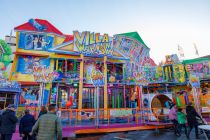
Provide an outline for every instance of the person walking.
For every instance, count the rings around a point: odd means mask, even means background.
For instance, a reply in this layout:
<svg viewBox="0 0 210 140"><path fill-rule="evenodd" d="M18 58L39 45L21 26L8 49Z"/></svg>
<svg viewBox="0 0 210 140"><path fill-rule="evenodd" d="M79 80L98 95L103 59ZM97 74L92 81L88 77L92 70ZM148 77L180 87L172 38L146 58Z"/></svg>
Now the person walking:
<svg viewBox="0 0 210 140"><path fill-rule="evenodd" d="M44 106L42 106L38 116L39 119L41 115L42 117L43 114L47 114L47 108Z"/></svg>
<svg viewBox="0 0 210 140"><path fill-rule="evenodd" d="M62 140L62 131L60 118L56 116L56 113L57 109L55 104L50 104L48 108L48 113L43 115L39 118L35 124L32 129L32 132L30 134L32 135L36 133L37 133L37 140Z"/></svg>
<svg viewBox="0 0 210 140"><path fill-rule="evenodd" d="M136 92L132 91L130 100L131 100L130 104L132 104L130 106L132 109L133 121L136 121L136 116L135 118L136 112L137 103L136 100Z"/></svg>
<svg viewBox="0 0 210 140"><path fill-rule="evenodd" d="M179 134L178 127L177 114L177 109L175 104L172 104L170 107L169 115L169 119L170 119L174 126L174 134L178 136Z"/></svg>
<svg viewBox="0 0 210 140"><path fill-rule="evenodd" d="M183 127L185 131L185 135L187 136L188 139L188 136L186 124L186 113L185 115L182 111L182 108L179 108L177 114L177 118L179 125L179 136L181 136L182 129Z"/></svg>
<svg viewBox="0 0 210 140"><path fill-rule="evenodd" d="M188 127L189 125L188 137L189 137L191 132L194 127L195 129L196 139L199 139L198 128L198 122L196 118L197 117L201 119L202 120L201 116L198 114L192 105L192 103L189 103L186 108L187 117Z"/></svg>
<svg viewBox="0 0 210 140"><path fill-rule="evenodd" d="M18 122L18 118L15 115L16 106L14 104L10 104L2 114L0 117L0 128L1 136L1 140L11 140L12 138L12 136L16 129L16 123Z"/></svg>
<svg viewBox="0 0 210 140"><path fill-rule="evenodd" d="M28 134L32 131L32 129L33 125L35 124L35 120L34 116L31 115L29 110L27 108L25 111L25 115L21 118L19 126L19 131L20 135L22 138L22 140L32 140L35 138L32 136Z"/></svg>

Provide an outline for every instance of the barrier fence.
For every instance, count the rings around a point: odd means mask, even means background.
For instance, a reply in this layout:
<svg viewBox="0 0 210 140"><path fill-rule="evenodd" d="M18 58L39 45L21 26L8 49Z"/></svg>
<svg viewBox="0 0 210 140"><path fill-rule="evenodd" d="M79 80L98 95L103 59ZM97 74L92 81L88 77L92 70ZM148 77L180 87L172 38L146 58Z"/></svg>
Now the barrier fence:
<svg viewBox="0 0 210 140"><path fill-rule="evenodd" d="M169 109L167 108L145 108L141 109L135 108L118 108L104 109L100 108L99 111L99 124L102 125L126 124L137 124L141 125L156 124L169 124L170 122L169 117L168 119ZM62 124L68 126L94 126L95 124L96 116L96 109L62 109L60 108L57 115L61 118ZM36 119L38 115L38 108L36 107L25 107L29 109ZM17 117L21 117L23 113L23 110L19 110L17 113Z"/></svg>
<svg viewBox="0 0 210 140"><path fill-rule="evenodd" d="M120 108L104 109L100 108L99 111L99 123L100 125L121 124L146 124L152 122L163 123L167 123L169 122L168 115L169 109L165 108L151 108L153 109L147 108L142 109L134 108ZM97 116L96 115L96 109L62 109L60 108L57 115L61 118L63 124L66 125L74 126L83 125L94 125ZM24 107L30 109L31 113L37 118L38 114L38 108L36 107ZM24 114L24 108L22 108L17 111L17 116L20 117Z"/></svg>

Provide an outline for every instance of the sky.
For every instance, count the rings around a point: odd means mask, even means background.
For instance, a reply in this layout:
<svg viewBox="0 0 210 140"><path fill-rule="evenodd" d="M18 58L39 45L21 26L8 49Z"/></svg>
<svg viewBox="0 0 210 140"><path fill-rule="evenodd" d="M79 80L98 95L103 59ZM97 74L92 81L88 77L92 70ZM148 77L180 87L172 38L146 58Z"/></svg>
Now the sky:
<svg viewBox="0 0 210 140"><path fill-rule="evenodd" d="M185 55L185 59L189 59L197 57L193 44L195 43L199 52L199 56L210 55L210 0L0 0L0 38L3 39L5 35L9 35L11 31L17 26L26 22L31 18L35 18L46 19L65 34L73 34L73 30L84 31L99 32L102 34L107 33L111 36L115 34L137 31L146 44L150 49L150 56L157 64L162 60L164 60L166 55L178 53L178 44L182 47Z"/></svg>

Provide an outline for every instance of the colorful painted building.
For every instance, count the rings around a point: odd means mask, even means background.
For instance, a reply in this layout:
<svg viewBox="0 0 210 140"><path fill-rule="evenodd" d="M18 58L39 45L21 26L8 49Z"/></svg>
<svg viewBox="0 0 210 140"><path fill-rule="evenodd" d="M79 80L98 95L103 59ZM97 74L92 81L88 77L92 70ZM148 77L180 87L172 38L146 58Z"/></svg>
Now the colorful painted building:
<svg viewBox="0 0 210 140"><path fill-rule="evenodd" d="M22 91L19 104L21 106L35 106L46 105L50 103L56 103L60 108L84 109L93 109L96 104L96 89L94 85L94 78L100 78L101 71L104 85L100 87L99 104L100 108L105 110L110 109L136 108L149 108L150 111L146 113L164 115L168 113L167 105L165 103L169 100L173 100L179 107L185 107L186 103L190 101L194 102L194 96L190 82L190 75L194 73L201 79L201 89L209 87L209 83L210 73L209 58L194 61L188 60L180 62L176 54L166 56L166 60L163 65L157 66L149 56L150 49L148 48L137 32L133 32L121 34L117 34L111 37L107 34L103 34L86 31L81 32L77 31L73 31L73 35L68 35L64 34L46 20L36 19L30 19L29 21L19 26L15 27L16 33L16 50L11 72L10 79L21 83ZM208 107L209 99L200 103ZM209 93L198 97L207 99ZM116 110L110 110L110 114L118 114ZM154 115L152 120L158 117ZM195 64L198 62L203 64ZM100 71L98 74L96 71ZM153 108L156 108L154 112Z"/></svg>
<svg viewBox="0 0 210 140"><path fill-rule="evenodd" d="M21 92L21 90L20 86L17 82L13 81L9 81L8 79L8 75L7 70L8 66L11 62L11 55L12 53L11 48L5 41L0 39L0 108L2 109L6 108L9 104L14 104L18 105L19 100L19 96Z"/></svg>
<svg viewBox="0 0 210 140"><path fill-rule="evenodd" d="M22 91L20 99L20 105L27 106L47 105L49 103L55 103L62 108L76 108L80 109L87 108L94 108L95 88L92 83L91 76L94 69L101 71L104 77L104 86L100 88L100 108L122 108L129 107L130 101L126 96L130 96L136 92L136 87L141 84L146 82L146 80L141 73L143 65L150 65L155 66L154 61L149 56L149 49L145 44L137 32L126 33L122 34L117 34L111 37L107 34L103 34L86 31L82 32L74 31L72 36L64 34L46 20L36 19L30 19L29 21L19 26L15 27L16 35L16 50L14 60L12 67L10 79L21 83ZM135 94L138 98L138 105L140 108L140 96Z"/></svg>

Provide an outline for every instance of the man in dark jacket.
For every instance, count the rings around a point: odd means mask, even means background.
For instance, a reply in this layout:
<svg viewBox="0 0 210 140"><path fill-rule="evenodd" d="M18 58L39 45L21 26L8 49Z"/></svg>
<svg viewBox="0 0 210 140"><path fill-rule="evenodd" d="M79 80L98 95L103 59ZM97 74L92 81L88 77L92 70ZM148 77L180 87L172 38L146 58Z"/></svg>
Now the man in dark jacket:
<svg viewBox="0 0 210 140"><path fill-rule="evenodd" d="M12 104L7 107L7 108L0 117L0 131L2 136L1 140L11 140L12 138L12 134L15 132L16 128L16 124L18 121L17 117L15 115L16 106Z"/></svg>
<svg viewBox="0 0 210 140"><path fill-rule="evenodd" d="M186 108L187 118L188 125L190 129L189 128L188 135L189 138L190 133L193 128L195 128L196 139L197 138L199 137L198 134L199 136L198 131L198 123L196 117L200 118L202 121L202 118L198 114L192 105L192 103L189 103Z"/></svg>
<svg viewBox="0 0 210 140"><path fill-rule="evenodd" d="M32 140L34 139L33 136L29 135L30 131L31 133L32 128L35 123L35 119L34 116L31 115L29 110L27 108L25 111L25 115L21 118L19 126L19 131L20 135L22 138L22 140Z"/></svg>

